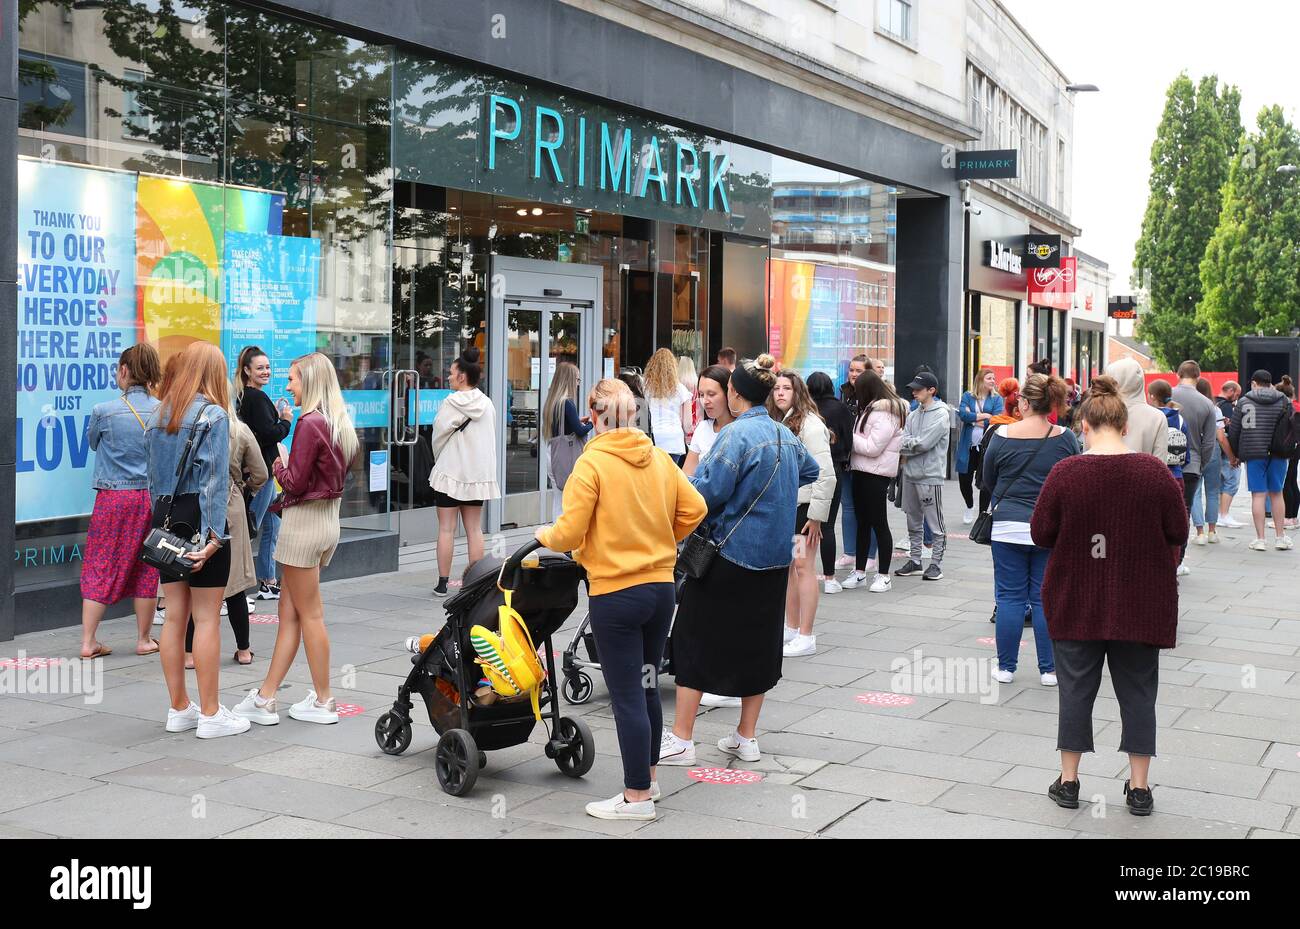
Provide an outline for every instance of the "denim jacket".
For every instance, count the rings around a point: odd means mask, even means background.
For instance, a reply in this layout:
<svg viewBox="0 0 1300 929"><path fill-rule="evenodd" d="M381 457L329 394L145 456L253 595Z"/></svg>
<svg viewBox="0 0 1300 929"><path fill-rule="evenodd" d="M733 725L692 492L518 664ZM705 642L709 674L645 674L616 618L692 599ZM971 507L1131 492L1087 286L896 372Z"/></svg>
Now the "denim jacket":
<svg viewBox="0 0 1300 929"><path fill-rule="evenodd" d="M229 492L229 423L225 411L217 405L208 405L195 432L196 455L192 450L188 465L178 481L177 470L189 439L190 429L207 401L199 394L187 410L177 434L168 434L165 428L168 412L161 404L148 424L148 470L149 490L155 506L160 496L171 494L198 494L201 518L200 535L206 541L210 532L222 540L229 539L226 529L226 511ZM207 433L200 446L198 440Z"/></svg>
<svg viewBox="0 0 1300 929"><path fill-rule="evenodd" d="M721 430L708 454L701 461L690 483L704 496L709 511L702 528L715 543L720 543L743 517L745 521L720 550L721 556L740 567L756 571L787 567L791 563L799 487L817 481L821 469L796 436L784 425L773 420L765 408L756 405ZM747 517L744 513L759 495L771 476L771 483ZM780 467L776 466L780 438Z"/></svg>
<svg viewBox="0 0 1300 929"><path fill-rule="evenodd" d="M114 490L143 490L148 488L146 433L145 426L160 403L141 386L132 386L125 395L96 405L87 423L87 437L90 448L96 452L92 484L95 489Z"/></svg>

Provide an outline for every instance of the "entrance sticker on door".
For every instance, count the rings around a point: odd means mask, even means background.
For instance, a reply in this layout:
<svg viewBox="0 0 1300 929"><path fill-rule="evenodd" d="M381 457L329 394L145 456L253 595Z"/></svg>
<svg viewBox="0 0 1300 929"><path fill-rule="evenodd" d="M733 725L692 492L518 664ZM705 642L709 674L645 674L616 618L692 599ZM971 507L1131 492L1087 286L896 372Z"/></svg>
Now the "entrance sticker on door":
<svg viewBox="0 0 1300 929"><path fill-rule="evenodd" d="M386 491L388 485L389 470L388 465L388 450L382 450L369 452L369 491L373 493Z"/></svg>

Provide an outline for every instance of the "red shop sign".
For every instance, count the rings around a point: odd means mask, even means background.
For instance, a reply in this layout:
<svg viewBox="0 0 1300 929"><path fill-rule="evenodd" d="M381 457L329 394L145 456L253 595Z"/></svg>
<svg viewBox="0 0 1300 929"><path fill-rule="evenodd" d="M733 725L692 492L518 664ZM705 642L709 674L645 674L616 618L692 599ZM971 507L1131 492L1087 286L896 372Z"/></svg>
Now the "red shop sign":
<svg viewBox="0 0 1300 929"><path fill-rule="evenodd" d="M1077 259L1073 257L1061 258L1060 268L1041 268L1028 270L1028 303L1060 309L1070 309L1073 305L1073 298L1076 291L1076 270Z"/></svg>

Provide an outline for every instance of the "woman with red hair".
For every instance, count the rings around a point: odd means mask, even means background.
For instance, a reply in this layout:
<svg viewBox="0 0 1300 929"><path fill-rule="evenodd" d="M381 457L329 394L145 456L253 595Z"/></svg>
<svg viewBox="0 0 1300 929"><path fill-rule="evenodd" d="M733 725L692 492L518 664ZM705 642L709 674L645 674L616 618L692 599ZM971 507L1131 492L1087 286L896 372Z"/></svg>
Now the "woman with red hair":
<svg viewBox="0 0 1300 929"><path fill-rule="evenodd" d="M1004 412L992 417L989 422L990 427L995 427L1001 425L1007 425L1019 421L1018 401L1020 385L1016 378L1010 377L1001 381L998 386L998 391L1004 402Z"/></svg>

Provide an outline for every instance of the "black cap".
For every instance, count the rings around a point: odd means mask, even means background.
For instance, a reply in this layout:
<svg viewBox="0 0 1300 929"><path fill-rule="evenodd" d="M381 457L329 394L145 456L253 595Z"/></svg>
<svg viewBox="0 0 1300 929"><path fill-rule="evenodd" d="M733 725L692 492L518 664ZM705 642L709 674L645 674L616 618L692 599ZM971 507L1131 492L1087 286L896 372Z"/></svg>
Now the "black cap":
<svg viewBox="0 0 1300 929"><path fill-rule="evenodd" d="M1272 385L1273 379L1271 372L1265 369L1257 369L1252 375L1252 381L1266 385Z"/></svg>
<svg viewBox="0 0 1300 929"><path fill-rule="evenodd" d="M936 377L928 371L921 371L916 374L910 383L906 385L908 389L919 389L926 388L938 390L938 382Z"/></svg>

